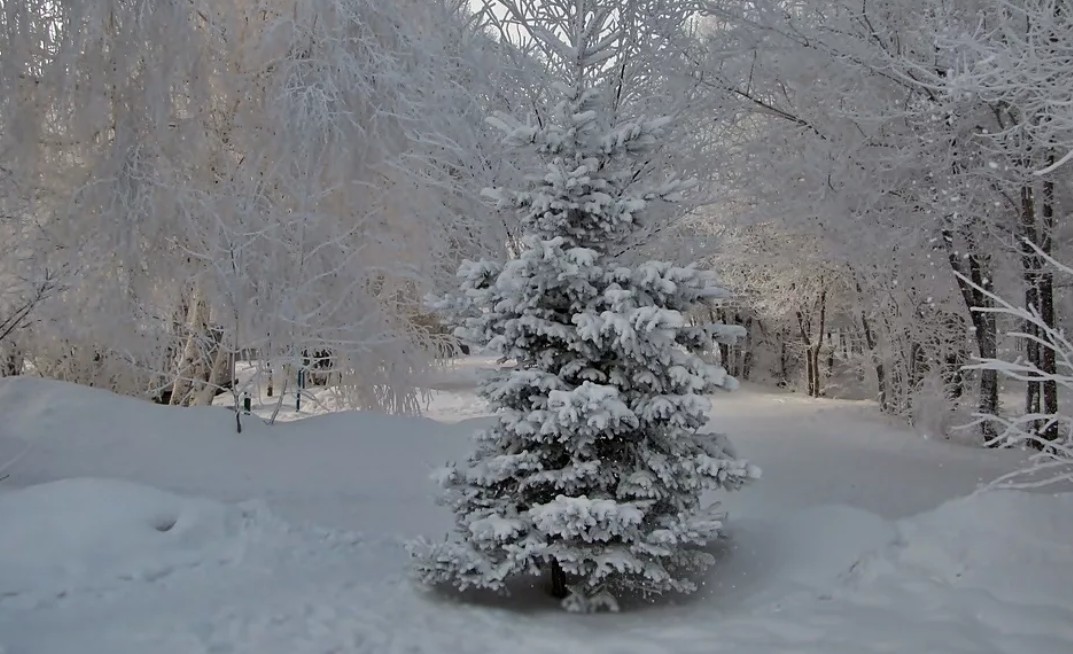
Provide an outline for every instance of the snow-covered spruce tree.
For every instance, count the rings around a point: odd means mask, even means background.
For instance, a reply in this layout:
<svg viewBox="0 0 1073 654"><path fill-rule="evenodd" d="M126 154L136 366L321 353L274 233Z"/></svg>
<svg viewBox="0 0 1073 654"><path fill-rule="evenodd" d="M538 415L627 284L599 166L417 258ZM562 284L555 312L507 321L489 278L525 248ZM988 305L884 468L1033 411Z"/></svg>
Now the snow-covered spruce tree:
<svg viewBox="0 0 1073 654"><path fill-rule="evenodd" d="M723 515L702 504L702 491L715 488L735 489L760 474L758 468L736 458L724 436L700 432L707 422L707 394L737 385L722 368L705 362L697 353L718 341L733 341L741 329L723 325L693 326L684 316L692 307L727 296L707 271L652 261L629 268L615 258L616 247L638 229L651 202L673 201L687 186L678 180L646 181L650 158L669 122L666 118L611 124L603 90L585 74L600 66L601 54L586 34L608 33L597 12L582 12L571 41L576 53L576 77L560 88L563 96L550 123L535 128L504 116L493 119L513 145L535 149L546 166L524 191L489 191L501 207L517 210L523 232L519 256L503 265L485 261L461 267L462 293L441 303L440 309L459 317L458 334L472 343L491 348L514 365L483 385L481 391L499 415L495 425L478 435L476 450L465 464L444 469L445 500L456 514L456 537L441 543L422 543L415 549L422 581L503 590L509 577L550 573L552 591L569 610L617 609L616 593L649 595L696 589L689 575L714 562L704 546L720 533Z"/></svg>

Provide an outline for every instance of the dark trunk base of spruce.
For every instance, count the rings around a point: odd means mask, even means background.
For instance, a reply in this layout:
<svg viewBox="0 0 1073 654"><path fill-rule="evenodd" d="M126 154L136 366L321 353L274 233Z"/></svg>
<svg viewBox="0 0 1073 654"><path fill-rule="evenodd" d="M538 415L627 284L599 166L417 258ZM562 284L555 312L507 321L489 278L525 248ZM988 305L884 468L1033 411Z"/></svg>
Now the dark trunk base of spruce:
<svg viewBox="0 0 1073 654"><path fill-rule="evenodd" d="M566 585L566 575L558 561L553 559L551 563L551 581L550 594L557 599L564 599L569 594Z"/></svg>

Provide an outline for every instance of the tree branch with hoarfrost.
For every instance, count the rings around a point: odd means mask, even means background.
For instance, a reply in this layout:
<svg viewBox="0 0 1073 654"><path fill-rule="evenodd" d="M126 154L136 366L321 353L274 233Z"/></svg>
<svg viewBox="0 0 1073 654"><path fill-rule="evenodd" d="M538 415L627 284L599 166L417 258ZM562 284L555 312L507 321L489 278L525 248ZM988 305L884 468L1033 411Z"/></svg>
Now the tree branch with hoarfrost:
<svg viewBox="0 0 1073 654"><path fill-rule="evenodd" d="M979 420L994 423L998 428L997 434L989 445L1034 450L1024 466L995 480L991 485L1014 488L1036 488L1073 482L1073 416L1063 412L1031 412L1012 416L996 414L977 416ZM1009 336L1045 349L1053 354L1057 364L1052 371L1044 370L1034 362L1020 357L1013 360L986 359L966 367L970 369L990 369L1008 379L1029 383L1052 382L1067 392L1073 393L1073 345L1063 329L1047 324L1036 307L1016 306L996 295L991 294L995 307L981 310L1010 317L1034 329L1011 332ZM1052 270L1073 280L1073 268L1060 263L1030 242L1031 246Z"/></svg>
<svg viewBox="0 0 1073 654"><path fill-rule="evenodd" d="M493 143L478 116L498 103L494 46L459 0L421 2L256 0L251 2L122 0L0 2L0 182L4 205L17 205L49 237L48 254L70 267L71 283L21 343L37 372L175 403L210 402L228 357L245 350L264 361L299 361L304 349L331 349L345 374L342 389L351 405L418 411L417 378L441 350L442 338L422 323L420 299L427 290L440 290L459 260L502 248L491 210L467 189L497 181ZM20 235L20 245L39 246Z"/></svg>
<svg viewBox="0 0 1073 654"><path fill-rule="evenodd" d="M1023 293L1049 325L1060 324L1053 284L1034 253L1020 244L1027 238L1049 253L1063 246L1060 215L1070 199L1070 178L1059 163L1072 150L1069 93L1070 13L1064 0L903 0L879 3L866 0L738 1L713 0L705 34L712 51L701 82L737 102L719 126L727 145L720 178L732 202L723 221L774 226L773 232L817 238L832 259L851 271L862 298L858 330L876 364L873 368L883 409L909 417L918 412L911 404L926 386L939 382L953 412L962 410L976 385L975 410L993 414L1000 400L996 371L982 368L968 375L948 374L966 341L982 358L994 358L1005 347L995 315L971 310L991 302L986 292ZM1058 404L1054 384L1046 381L1026 392L1026 404ZM934 347L937 333L956 348ZM992 440L988 424L981 424L983 440ZM1051 361L1042 355L1037 364L1047 370ZM809 277L808 264L801 265L801 279Z"/></svg>
<svg viewBox="0 0 1073 654"><path fill-rule="evenodd" d="M624 0L607 9L608 14L599 34L591 35L602 47L598 60L586 60L597 83L607 91L608 110L615 119L624 122L654 115L670 116L667 141L646 154L642 175L673 169L679 177L698 182L684 192L674 210L653 206L646 216L646 224L619 247L618 254L632 257L665 256L673 259L680 251L673 243L695 218L695 209L723 201L711 184L717 169L711 162L723 153L712 123L722 108L719 97L705 90L696 63L703 45L698 33L699 18L706 12L706 0ZM576 14L571 10L537 0L485 0L485 7L499 38L526 53L528 78L523 81L529 96L529 121L538 128L550 121L557 99L554 81L574 72L578 62L574 48L578 45L570 34Z"/></svg>

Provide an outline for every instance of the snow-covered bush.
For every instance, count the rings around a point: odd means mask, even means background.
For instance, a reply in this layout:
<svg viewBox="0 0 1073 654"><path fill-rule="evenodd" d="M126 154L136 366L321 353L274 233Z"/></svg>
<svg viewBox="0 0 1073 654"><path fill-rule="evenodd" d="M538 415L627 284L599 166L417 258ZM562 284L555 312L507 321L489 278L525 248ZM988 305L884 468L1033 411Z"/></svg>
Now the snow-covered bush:
<svg viewBox="0 0 1073 654"><path fill-rule="evenodd" d="M629 591L647 595L696 589L689 574L714 562L704 546L719 534L724 516L701 503L702 491L715 488L736 489L759 475L759 469L737 458L725 437L701 432L708 420L708 393L737 386L733 378L698 355L715 341L734 341L742 329L723 325L691 325L683 315L699 303L717 302L728 295L707 271L655 261L628 266L613 255L621 244L643 227L651 205L675 200L689 185L673 178L654 177L651 163L670 122L665 118L619 121L608 109L607 89L593 82L615 40L610 3L561 2L576 11L564 44L550 31L537 36L557 42L548 49L576 53L576 67L559 90L562 97L550 121L536 127L503 115L492 119L512 144L539 152L545 166L524 191L490 190L501 208L516 211L523 231L519 256L504 264L482 261L461 266L462 293L441 303L440 310L457 317L459 336L497 352L514 365L483 385L482 394L496 410L498 422L478 436L476 450L465 464L448 466L440 477L456 519L455 539L415 547L422 581L503 590L509 577L550 572L553 593L571 610L617 609L616 594Z"/></svg>

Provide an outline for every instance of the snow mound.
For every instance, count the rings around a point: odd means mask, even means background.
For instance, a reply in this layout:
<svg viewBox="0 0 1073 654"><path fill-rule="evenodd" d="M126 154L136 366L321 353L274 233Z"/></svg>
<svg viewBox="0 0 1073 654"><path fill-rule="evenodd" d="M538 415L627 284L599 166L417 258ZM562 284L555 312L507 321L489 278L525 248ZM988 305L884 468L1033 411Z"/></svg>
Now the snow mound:
<svg viewBox="0 0 1073 654"><path fill-rule="evenodd" d="M350 411L304 417L300 420L269 425L256 416L243 417L243 433L236 434L234 413L219 407L168 407L66 383L27 377L0 378L0 476L9 474L4 487L25 487L61 479L90 477L116 479L167 489L185 496L208 497L227 503L259 498L278 516L294 526L316 525L354 532L374 531L407 537L450 528L451 515L435 504L436 489L427 478L433 469L467 454L476 424L464 421L445 424L421 417L388 415L371 411Z"/></svg>
<svg viewBox="0 0 1073 654"><path fill-rule="evenodd" d="M995 597L1023 604L1054 600L1073 609L1073 572L1067 563L1073 551L1073 493L1051 495L1014 491L986 491L948 502L934 510L899 522L899 538L889 550L858 566L856 577L877 578L895 569L916 574L952 588L985 590Z"/></svg>
<svg viewBox="0 0 1073 654"><path fill-rule="evenodd" d="M730 520L729 537L717 550L718 562L711 570L705 585L711 602L721 610L733 612L777 605L791 599L813 600L818 597L827 597L842 583L848 571L861 559L886 548L899 537L896 524L871 512L846 505L819 505L760 519L747 516Z"/></svg>
<svg viewBox="0 0 1073 654"><path fill-rule="evenodd" d="M825 505L809 508L788 517L774 529L775 553L770 564L775 566L780 580L804 587L825 590L831 587L863 554L887 546L896 536L896 528L892 523L870 512L846 505Z"/></svg>
<svg viewBox="0 0 1073 654"><path fill-rule="evenodd" d="M1031 652L1073 651L1073 548L1073 493L1050 495L1011 491L987 491L951 501L934 510L898 522L898 537L887 547L866 555L852 567L840 592L848 602L893 606L908 615L919 614L928 620L968 624L999 651Z"/></svg>
<svg viewBox="0 0 1073 654"><path fill-rule="evenodd" d="M121 654L215 652L234 654L502 652L734 652L738 654L1055 654L1073 649L1073 496L994 491L954 500L1021 461L1017 452L971 449L920 439L869 418L859 404L743 392L733 401L713 404L719 429L732 435L742 454L772 474L752 492L719 498L732 516L703 593L588 621L561 615L541 593L464 604L419 592L407 579L410 561L403 544L414 537L439 538L453 524L448 511L436 506L429 471L466 455L476 426L352 411L270 426L251 418L240 436L233 432L234 415L221 409L162 407L60 382L18 378L0 380L0 464L10 476L0 487L0 645L8 652ZM512 525L489 522L476 526L489 539L505 533ZM256 505L233 503L259 497L272 513Z"/></svg>
<svg viewBox="0 0 1073 654"><path fill-rule="evenodd" d="M229 506L210 500L183 497L133 483L114 480L83 478L57 481L0 494L0 597L9 599L16 596L62 596L74 590L100 588L121 581L154 581L182 568L239 561L252 527L265 516L265 511L252 505Z"/></svg>

